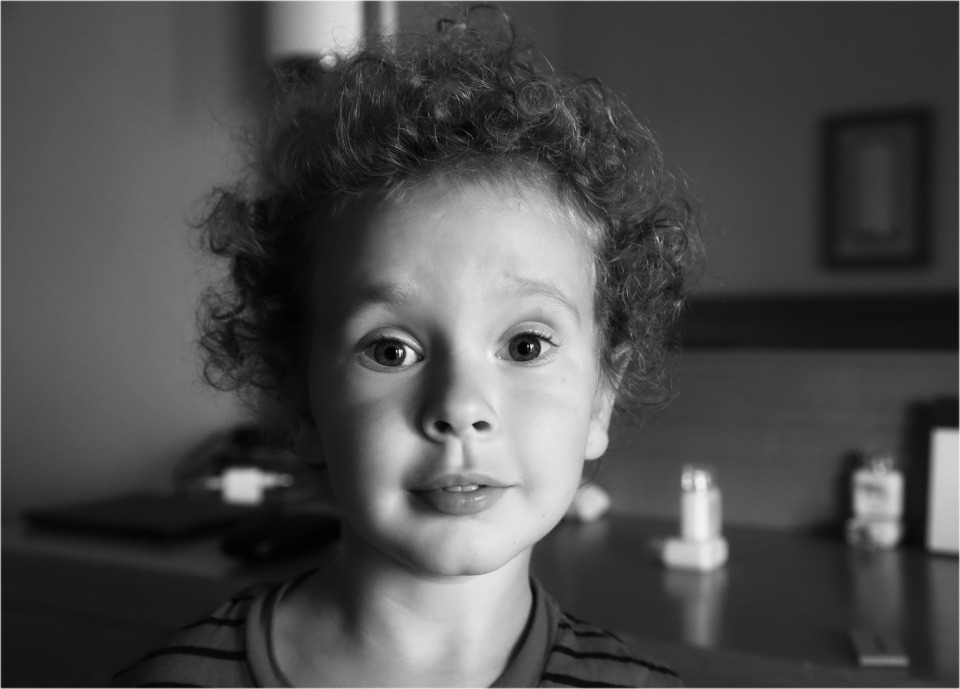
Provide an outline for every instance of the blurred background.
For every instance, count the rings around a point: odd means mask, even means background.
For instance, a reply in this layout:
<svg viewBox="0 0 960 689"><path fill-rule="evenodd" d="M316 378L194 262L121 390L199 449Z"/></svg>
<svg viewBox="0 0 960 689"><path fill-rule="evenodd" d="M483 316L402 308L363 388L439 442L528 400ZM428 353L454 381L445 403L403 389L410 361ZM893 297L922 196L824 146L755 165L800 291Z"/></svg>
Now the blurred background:
<svg viewBox="0 0 960 689"><path fill-rule="evenodd" d="M502 5L556 67L595 75L618 92L656 134L667 159L686 174L702 204L708 263L694 290L677 360L678 394L665 409L620 432L596 482L610 493L612 514L676 520L680 467L691 461L711 465L724 491L724 523L794 533L827 533L841 541L851 458L864 451L889 451L907 472L915 541L923 538L931 408L954 409L958 388L958 5L948 2L770 3L509 2ZM353 45L366 28L403 32L432 24L443 12L439 4L409 1L393 3L119 3L26 2L2 3L2 512L7 525L26 511L147 491L167 492L186 459L250 416L232 397L208 391L200 381L193 316L200 291L216 271L199 260L191 227L212 185L231 181L240 169L233 135L261 104L268 64L291 50ZM885 260L872 260L870 237L863 255L832 260L829 248L846 241L824 211L838 194L826 125L903 112L923 114L928 139L911 140L921 155L908 161L914 179L908 243ZM899 210L859 209L887 220ZM956 679L956 652L945 660ZM879 167L894 179L883 153ZM956 647L956 618L948 629Z"/></svg>
<svg viewBox="0 0 960 689"><path fill-rule="evenodd" d="M3 514L142 488L165 488L175 463L210 434L246 417L232 398L207 391L199 381L193 318L197 295L211 274L198 260L190 225L212 185L230 180L239 168L231 133L259 105L267 62L300 38L281 34L299 23L259 3L7 3L3 4L3 145L2 372ZM951 3L643 3L517 2L504 5L555 66L597 76L619 92L656 133L669 161L686 172L703 204L709 263L693 294L711 303L767 298L914 297L956 296L958 276L957 7ZM614 510L661 515L671 510L677 462L694 459L715 463L731 494L729 519L772 526L808 525L827 517L834 498L830 483L848 452L866 445L902 451L910 403L957 393L957 351L914 343L910 350L883 349L905 327L896 321L844 348L802 349L782 341L764 349L742 338L723 350L691 346L683 356L679 397L638 434L625 434L599 481L614 490ZM822 258L823 155L822 124L830 116L898 110L923 107L932 115L926 222L928 261L913 267L826 268ZM363 3L322 3L335 15L319 40L348 47L363 28ZM400 2L376 19L397 31L424 25L443 12L434 3ZM957 311L950 309L946 326L955 343ZM743 327L742 318L721 325L730 334Z"/></svg>

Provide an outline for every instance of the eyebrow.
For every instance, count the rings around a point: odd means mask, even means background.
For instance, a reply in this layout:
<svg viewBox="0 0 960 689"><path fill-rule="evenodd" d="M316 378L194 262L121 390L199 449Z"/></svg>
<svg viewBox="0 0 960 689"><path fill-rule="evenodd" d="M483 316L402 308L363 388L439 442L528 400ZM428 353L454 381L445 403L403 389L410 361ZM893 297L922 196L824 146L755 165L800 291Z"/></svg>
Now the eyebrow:
<svg viewBox="0 0 960 689"><path fill-rule="evenodd" d="M565 293L552 283L548 281L527 278L511 277L510 281L515 286L517 295L521 297L545 297L556 303L571 314L578 326L581 324L581 315L579 310L572 300L567 297Z"/></svg>
<svg viewBox="0 0 960 689"><path fill-rule="evenodd" d="M363 309L379 305L392 306L399 306L407 301L407 293L401 286L383 283L375 283L363 287L351 293L347 299L333 310L333 317L335 321L341 323L349 319Z"/></svg>
<svg viewBox="0 0 960 689"><path fill-rule="evenodd" d="M349 297L333 311L333 315L336 321L342 323L364 309L377 306L400 306L408 301L408 291L401 286L384 283L375 283L363 287L351 293ZM511 276L508 281L515 291L516 296L522 298L532 298L539 297L546 298L555 303L570 314L579 327L582 320L580 311L570 298L560 289L550 281Z"/></svg>

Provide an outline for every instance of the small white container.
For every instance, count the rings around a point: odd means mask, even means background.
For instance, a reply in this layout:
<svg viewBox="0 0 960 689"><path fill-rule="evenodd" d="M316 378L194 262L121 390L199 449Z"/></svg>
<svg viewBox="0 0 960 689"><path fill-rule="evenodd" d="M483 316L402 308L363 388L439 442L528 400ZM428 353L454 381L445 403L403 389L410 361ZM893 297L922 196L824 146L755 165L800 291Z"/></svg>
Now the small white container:
<svg viewBox="0 0 960 689"><path fill-rule="evenodd" d="M667 539L663 546L662 557L665 564L674 568L710 571L724 564L728 557L728 544L721 534L722 509L720 491L714 480L713 473L706 468L689 465L684 468L681 479L680 512L680 537Z"/></svg>
<svg viewBox="0 0 960 689"><path fill-rule="evenodd" d="M695 570L705 572L714 570L725 563L728 557L728 545L725 538L719 536L706 540L694 541L678 538L667 539L663 547L662 555L664 563L668 566L679 569Z"/></svg>
<svg viewBox="0 0 960 689"><path fill-rule="evenodd" d="M852 517L847 524L847 539L850 544L866 547L892 548L901 541L904 492L904 476L896 466L893 457L889 453L879 452L865 455L859 468L854 471L851 482Z"/></svg>
<svg viewBox="0 0 960 689"><path fill-rule="evenodd" d="M853 511L855 517L864 518L901 519L903 512L904 478L902 473L896 467L892 455L885 453L877 453L866 456L861 467L854 472L852 489Z"/></svg>
<svg viewBox="0 0 960 689"><path fill-rule="evenodd" d="M722 508L719 488L715 485L712 472L704 468L695 466L685 466L681 479L681 538L692 541L705 541L719 536L721 532Z"/></svg>

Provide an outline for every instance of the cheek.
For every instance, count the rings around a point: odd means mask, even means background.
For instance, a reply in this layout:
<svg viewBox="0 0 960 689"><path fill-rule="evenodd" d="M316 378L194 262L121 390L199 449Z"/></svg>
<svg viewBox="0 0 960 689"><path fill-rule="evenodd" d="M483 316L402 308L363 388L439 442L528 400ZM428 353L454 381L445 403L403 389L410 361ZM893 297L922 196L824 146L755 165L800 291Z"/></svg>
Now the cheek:
<svg viewBox="0 0 960 689"><path fill-rule="evenodd" d="M397 446L398 439L405 436L398 431L410 423L404 416L404 404L394 395L374 395L345 376L320 376L316 378L312 396L315 418L334 487L338 494L359 490L390 478L392 468L397 466L390 458L402 449Z"/></svg>
<svg viewBox="0 0 960 689"><path fill-rule="evenodd" d="M531 387L510 396L508 406L504 410L510 434L514 439L521 458L527 458L526 463L530 469L546 475L556 475L558 479L570 472L578 475L585 456L586 442L591 414L590 391L583 381L571 376L559 379L549 386Z"/></svg>
<svg viewBox="0 0 960 689"><path fill-rule="evenodd" d="M325 416L321 430L321 439L326 457L332 492L344 518L359 532L371 539L397 512L401 495L397 488L405 482L403 461L396 461L410 453L396 431L398 420L379 405L370 403L356 405L345 402L336 406L337 413Z"/></svg>
<svg viewBox="0 0 960 689"><path fill-rule="evenodd" d="M328 413L324 413L319 425L324 445L330 456L342 463L353 465L361 465L378 456L378 449L388 446L393 431L404 422L395 409L373 401L358 402L354 400L333 397Z"/></svg>

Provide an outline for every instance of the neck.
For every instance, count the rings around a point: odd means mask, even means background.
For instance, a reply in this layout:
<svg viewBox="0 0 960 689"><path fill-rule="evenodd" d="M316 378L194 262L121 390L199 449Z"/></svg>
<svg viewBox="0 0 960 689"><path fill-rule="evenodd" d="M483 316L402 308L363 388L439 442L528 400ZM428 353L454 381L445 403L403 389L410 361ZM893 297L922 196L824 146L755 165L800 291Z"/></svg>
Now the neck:
<svg viewBox="0 0 960 689"><path fill-rule="evenodd" d="M412 569L372 548L353 533L345 532L341 554L335 563L315 577L309 589L310 608L324 621L325 632L315 639L326 648L334 638L341 653L351 656L371 673L367 679L383 687L384 682L400 685L404 676L417 685L490 685L503 671L523 633L531 611L532 597L529 581L529 550L490 573L465 576L438 576ZM377 680L378 670L390 673Z"/></svg>
<svg viewBox="0 0 960 689"><path fill-rule="evenodd" d="M496 570L485 574L462 576L437 576L412 569L372 548L361 538L348 536L344 544L344 553L337 569L347 628L364 638L379 637L397 647L409 646L414 654L435 652L443 657L462 656L468 657L493 640L504 638L504 632L514 629L519 637L527 620L532 600L529 582L529 551Z"/></svg>

